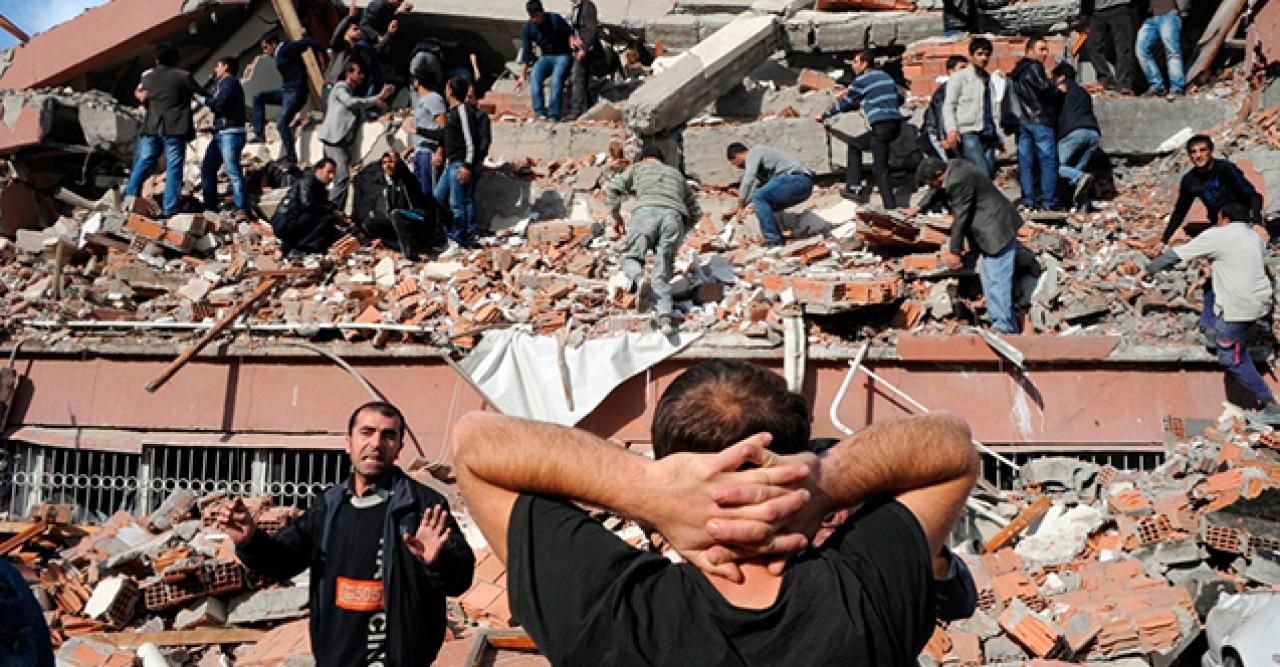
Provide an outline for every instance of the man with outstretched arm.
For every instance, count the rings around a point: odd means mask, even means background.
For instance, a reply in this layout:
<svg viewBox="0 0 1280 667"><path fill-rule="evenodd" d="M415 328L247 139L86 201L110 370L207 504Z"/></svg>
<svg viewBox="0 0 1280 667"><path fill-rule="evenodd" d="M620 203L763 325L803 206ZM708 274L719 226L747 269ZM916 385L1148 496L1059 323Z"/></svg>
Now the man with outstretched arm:
<svg viewBox="0 0 1280 667"><path fill-rule="evenodd" d="M508 569L511 609L553 664L630 665L912 665L935 627L936 578L948 574L952 558L943 546L977 476L978 459L964 422L952 416L928 416L874 425L818 456L808 451L809 406L775 374L746 362L718 360L695 365L674 381L658 402L653 425L655 460L617 448L582 430L474 412L456 424L452 437L459 483L472 516ZM677 565L659 555L633 549L572 504L571 500L607 508L652 526L688 561ZM804 549L827 513L860 504L859 509L817 548Z"/></svg>

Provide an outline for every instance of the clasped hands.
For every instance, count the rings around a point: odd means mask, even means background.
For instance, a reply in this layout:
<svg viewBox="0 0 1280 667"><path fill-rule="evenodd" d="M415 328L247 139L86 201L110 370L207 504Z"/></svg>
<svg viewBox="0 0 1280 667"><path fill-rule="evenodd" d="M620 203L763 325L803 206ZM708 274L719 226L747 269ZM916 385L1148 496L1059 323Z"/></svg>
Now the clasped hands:
<svg viewBox="0 0 1280 667"><path fill-rule="evenodd" d="M676 453L648 465L646 483L652 498L640 519L650 522L686 560L705 572L740 583L744 578L738 563L758 558L766 562L771 572L780 574L788 557L809 545L830 505L819 487L819 458L810 452L780 457L766 449L772 437L765 432L750 437L716 454ZM746 463L755 463L755 468L740 470Z"/></svg>

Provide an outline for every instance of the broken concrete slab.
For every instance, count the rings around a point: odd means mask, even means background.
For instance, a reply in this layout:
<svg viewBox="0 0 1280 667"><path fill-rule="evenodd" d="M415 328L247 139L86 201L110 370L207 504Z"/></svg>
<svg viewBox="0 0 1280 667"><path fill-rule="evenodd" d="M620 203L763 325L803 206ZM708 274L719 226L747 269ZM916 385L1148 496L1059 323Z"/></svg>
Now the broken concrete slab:
<svg viewBox="0 0 1280 667"><path fill-rule="evenodd" d="M707 105L741 82L742 78L771 55L781 42L779 25L775 17L744 14L684 53L667 69L653 76L632 94L624 114L627 126L636 133L648 135L678 127L696 115Z"/></svg>
<svg viewBox="0 0 1280 667"><path fill-rule="evenodd" d="M1255 149L1242 152L1232 156L1241 160L1247 160L1262 177L1268 196L1264 196L1264 216L1269 219L1280 217L1280 151L1261 149Z"/></svg>
<svg viewBox="0 0 1280 667"><path fill-rule="evenodd" d="M1102 150L1113 155L1148 156L1160 154L1158 147L1171 137L1188 127L1194 132L1204 132L1231 120L1236 112L1235 104L1229 101L1201 96L1175 98L1172 102L1161 98L1120 98L1102 97L1094 99L1094 109L1102 129Z"/></svg>
<svg viewBox="0 0 1280 667"><path fill-rule="evenodd" d="M742 173L725 159L725 149L731 142L740 141L748 145L765 144L793 154L817 175L833 174L834 166L828 158L829 140L820 123L809 118L784 118L765 123L731 126L726 125L688 128L684 133L685 164L688 175L706 185L730 185L738 183Z"/></svg>
<svg viewBox="0 0 1280 667"><path fill-rule="evenodd" d="M492 124L493 145L489 157L497 161L513 161L526 158L533 158L545 163L607 152L611 141L621 134L615 129L606 125L582 125L562 123L514 123L505 122Z"/></svg>
<svg viewBox="0 0 1280 667"><path fill-rule="evenodd" d="M254 623L285 619L306 617L309 598L309 588L304 585L284 588L266 589L233 597L228 603L226 621L231 624Z"/></svg>
<svg viewBox="0 0 1280 667"><path fill-rule="evenodd" d="M174 629L183 630L206 626L218 626L226 624L227 612L225 603L221 599L214 597L207 597L189 607L179 610L174 622Z"/></svg>
<svg viewBox="0 0 1280 667"><path fill-rule="evenodd" d="M1079 21L1081 6L1080 0L1038 0L1034 2L1013 2L997 9L984 10L979 13L980 28L987 32L1022 34L1039 34L1064 31L1071 25Z"/></svg>

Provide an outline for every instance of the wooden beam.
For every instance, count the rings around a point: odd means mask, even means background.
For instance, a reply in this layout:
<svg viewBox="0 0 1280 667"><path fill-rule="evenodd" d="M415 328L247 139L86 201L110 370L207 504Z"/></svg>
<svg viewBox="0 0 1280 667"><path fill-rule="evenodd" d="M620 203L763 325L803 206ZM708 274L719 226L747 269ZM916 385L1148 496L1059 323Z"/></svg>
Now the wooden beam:
<svg viewBox="0 0 1280 667"><path fill-rule="evenodd" d="M151 632L138 633L134 632L92 633L77 635L88 639L100 641L122 648L136 647L148 643L161 647L172 646L194 646L218 644L256 643L267 631L256 629L231 627Z"/></svg>
<svg viewBox="0 0 1280 667"><path fill-rule="evenodd" d="M302 38L303 26L297 14L292 0L272 0L272 4L279 18L288 40L292 42ZM314 52L308 49L303 52L303 60L307 70L309 86L313 105L318 109L323 107L323 95L324 79Z"/></svg>
<svg viewBox="0 0 1280 667"><path fill-rule="evenodd" d="M1006 527L1001 530L984 545L984 553L990 553L996 551L1009 543L1016 537L1024 531L1035 521L1044 516L1052 506L1052 500L1047 496L1041 496L1037 501L1017 515Z"/></svg>

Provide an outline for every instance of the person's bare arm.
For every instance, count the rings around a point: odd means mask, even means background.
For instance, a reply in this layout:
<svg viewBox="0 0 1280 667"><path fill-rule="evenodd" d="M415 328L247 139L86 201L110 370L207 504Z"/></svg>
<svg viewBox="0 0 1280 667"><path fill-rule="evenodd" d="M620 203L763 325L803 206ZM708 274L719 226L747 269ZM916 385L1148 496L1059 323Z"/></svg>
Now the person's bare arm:
<svg viewBox="0 0 1280 667"><path fill-rule="evenodd" d="M784 488L809 474L804 465L774 465L736 473L747 462L770 464L778 458L765 450L769 437L755 437L715 454L676 454L657 462L607 443L588 432L555 425L475 411L456 423L451 436L459 485L473 519L485 535L493 552L506 562L508 523L518 494L524 492L572 499L606 508L654 526L683 556L704 569L737 579L737 566L710 566L702 555L712 543L707 526L717 518L731 518L753 534L763 550L790 552L802 548L806 540L797 534L765 534L761 527L796 512L811 496L805 489ZM735 499L723 507L719 498L730 495Z"/></svg>

